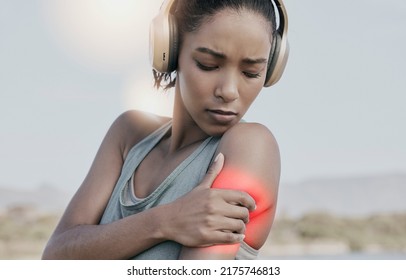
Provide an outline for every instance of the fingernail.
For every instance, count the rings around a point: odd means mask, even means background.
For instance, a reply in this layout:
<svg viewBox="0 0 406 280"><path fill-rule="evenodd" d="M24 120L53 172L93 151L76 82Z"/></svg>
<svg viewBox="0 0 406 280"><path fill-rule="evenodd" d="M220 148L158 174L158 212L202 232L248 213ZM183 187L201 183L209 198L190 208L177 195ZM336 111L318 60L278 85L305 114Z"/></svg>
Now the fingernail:
<svg viewBox="0 0 406 280"><path fill-rule="evenodd" d="M217 162L221 154L220 152L216 157L214 161L214 163Z"/></svg>
<svg viewBox="0 0 406 280"><path fill-rule="evenodd" d="M245 239L245 235L244 234L240 234L239 237L239 241L241 242Z"/></svg>

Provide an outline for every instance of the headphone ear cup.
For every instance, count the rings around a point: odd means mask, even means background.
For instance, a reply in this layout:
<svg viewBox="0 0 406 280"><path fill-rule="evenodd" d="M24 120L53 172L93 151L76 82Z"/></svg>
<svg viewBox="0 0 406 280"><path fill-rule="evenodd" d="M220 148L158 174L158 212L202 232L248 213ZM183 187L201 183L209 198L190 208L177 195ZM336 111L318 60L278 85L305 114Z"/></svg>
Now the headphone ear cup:
<svg viewBox="0 0 406 280"><path fill-rule="evenodd" d="M276 52L276 50L279 38L277 37L280 37L278 32L275 32L276 36L273 36L271 48L268 61L266 76L264 87L265 86L269 83L269 80L271 76L276 63L276 59L275 58L277 50Z"/></svg>
<svg viewBox="0 0 406 280"><path fill-rule="evenodd" d="M282 38L281 34L277 31L274 36L270 54L269 61L266 78L265 82L264 87L269 87L273 85L278 82L282 75L286 65L289 53L289 46L288 42L286 38Z"/></svg>
<svg viewBox="0 0 406 280"><path fill-rule="evenodd" d="M169 17L169 26L170 30L169 41L169 49L168 68L166 72L168 72L169 73L177 69L178 54L179 40L177 26L175 17L171 14Z"/></svg>
<svg viewBox="0 0 406 280"><path fill-rule="evenodd" d="M149 54L150 58L150 62L153 68L157 71L163 73L169 73L173 71L177 68L178 40L178 34L177 30L176 21L174 17L171 15L158 14L152 21L150 27L150 50Z"/></svg>

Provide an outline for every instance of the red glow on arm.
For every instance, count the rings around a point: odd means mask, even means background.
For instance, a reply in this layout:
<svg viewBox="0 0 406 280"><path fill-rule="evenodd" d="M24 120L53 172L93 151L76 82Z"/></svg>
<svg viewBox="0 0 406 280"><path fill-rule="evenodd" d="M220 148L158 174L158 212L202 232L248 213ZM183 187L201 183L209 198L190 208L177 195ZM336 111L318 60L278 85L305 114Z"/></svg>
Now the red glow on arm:
<svg viewBox="0 0 406 280"><path fill-rule="evenodd" d="M252 175L246 171L228 167L225 167L220 173L212 185L212 188L227 189L237 190L246 192L256 201L256 209L250 213L250 220L246 227L246 231L245 233L246 237L244 241L249 245L255 248L261 247L264 238L266 239L272 224L273 216L273 211L275 195L265 183L260 180L254 175Z"/></svg>
<svg viewBox="0 0 406 280"><path fill-rule="evenodd" d="M224 168L217 177L212 185L212 188L237 190L246 192L255 200L256 204L256 210L250 213L250 219L258 215L269 208L272 204L273 198L266 184L262 182L254 176L249 174L245 171L240 170L231 168Z"/></svg>

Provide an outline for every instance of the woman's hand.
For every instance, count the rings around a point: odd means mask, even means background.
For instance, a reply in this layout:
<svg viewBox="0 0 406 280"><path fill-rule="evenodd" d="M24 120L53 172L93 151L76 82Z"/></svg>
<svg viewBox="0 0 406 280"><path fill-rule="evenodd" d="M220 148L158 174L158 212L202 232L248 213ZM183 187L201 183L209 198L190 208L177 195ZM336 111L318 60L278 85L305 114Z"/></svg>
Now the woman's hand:
<svg viewBox="0 0 406 280"><path fill-rule="evenodd" d="M247 193L256 201L256 210L250 212L250 219L249 223L245 224L245 236L244 243L253 249L259 250L266 241L273 222L276 206L280 172L280 158L277 143L271 132L265 127L259 124L245 123L240 123L231 128L224 134L218 147L218 151L222 153L227 160L224 166L211 185L213 189L220 190L230 189ZM236 259L241 244L223 244L202 248L194 247L183 247L179 259Z"/></svg>
<svg viewBox="0 0 406 280"><path fill-rule="evenodd" d="M177 242L189 247L203 247L218 244L229 244L238 243L244 239L245 225L248 221L249 217L249 212L255 209L255 200L244 191L212 189L211 186L224 165L224 156L219 154L200 184L190 192L172 203L167 205L169 208L167 212L166 224L163 228L167 231L165 235L169 239Z"/></svg>

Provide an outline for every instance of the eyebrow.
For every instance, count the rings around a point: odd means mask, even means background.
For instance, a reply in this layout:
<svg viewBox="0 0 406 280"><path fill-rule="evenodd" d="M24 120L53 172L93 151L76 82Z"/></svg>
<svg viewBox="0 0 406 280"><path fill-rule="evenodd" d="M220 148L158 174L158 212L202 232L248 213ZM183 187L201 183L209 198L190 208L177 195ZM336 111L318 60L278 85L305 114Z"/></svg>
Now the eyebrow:
<svg viewBox="0 0 406 280"><path fill-rule="evenodd" d="M217 58L224 59L226 58L226 55L222 53L214 51L214 50L204 47L198 47L196 50L196 51L207 54L211 55Z"/></svg>
<svg viewBox="0 0 406 280"><path fill-rule="evenodd" d="M245 64L265 64L267 63L267 59L263 58L254 59L248 58L246 58L241 61Z"/></svg>
<svg viewBox="0 0 406 280"><path fill-rule="evenodd" d="M227 58L225 54L220 52L217 52L213 50L206 47L200 47L196 48L196 51L214 56L215 57L223 60ZM247 64L251 64L249 65L256 64L263 64L267 63L267 59L265 58L259 58L255 59L251 58L244 58L242 61L242 63Z"/></svg>

